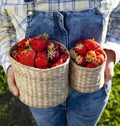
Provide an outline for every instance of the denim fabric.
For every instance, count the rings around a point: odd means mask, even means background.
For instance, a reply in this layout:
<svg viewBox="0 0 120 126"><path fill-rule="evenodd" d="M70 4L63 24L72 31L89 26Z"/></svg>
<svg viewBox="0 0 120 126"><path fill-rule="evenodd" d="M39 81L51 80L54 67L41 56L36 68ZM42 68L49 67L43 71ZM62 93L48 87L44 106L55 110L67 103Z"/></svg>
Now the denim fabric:
<svg viewBox="0 0 120 126"><path fill-rule="evenodd" d="M104 24L104 19L102 14L100 14L95 8L93 9L87 10L79 12L80 11L74 12L75 11L59 12L46 12L32 11L33 15L32 16L28 16L28 23L26 37L33 37L46 32L49 36L49 39L58 41L64 44L68 49L72 48L74 44L77 40L82 39L93 38L100 43L102 43L102 35Z"/></svg>
<svg viewBox="0 0 120 126"><path fill-rule="evenodd" d="M28 18L27 16L28 23L27 28L26 37L32 37L36 36L40 34L46 33L49 35L49 39L58 41L64 44L68 49L72 48L74 44L77 40L82 39L93 38L100 43L102 43L102 37L104 26L105 21L102 14L96 9L94 8L89 10L81 11L74 11L52 12L44 12L33 10L28 10ZM32 113L33 114L38 126L95 126L108 100L110 87L105 87L106 86L103 87L97 91L92 93L81 93L77 91L70 87L69 95L67 99L64 102L57 106L50 108L43 109L41 108L36 108L30 107L30 109Z"/></svg>
<svg viewBox="0 0 120 126"><path fill-rule="evenodd" d="M109 97L109 93L111 88L111 84L108 85L110 86L105 86L103 87L99 90L95 92L91 93L80 93L72 88L70 88L70 92L69 96L66 100L66 101L55 107L50 108L42 109L37 108L29 107L35 119L38 126L96 126L97 122L105 107Z"/></svg>

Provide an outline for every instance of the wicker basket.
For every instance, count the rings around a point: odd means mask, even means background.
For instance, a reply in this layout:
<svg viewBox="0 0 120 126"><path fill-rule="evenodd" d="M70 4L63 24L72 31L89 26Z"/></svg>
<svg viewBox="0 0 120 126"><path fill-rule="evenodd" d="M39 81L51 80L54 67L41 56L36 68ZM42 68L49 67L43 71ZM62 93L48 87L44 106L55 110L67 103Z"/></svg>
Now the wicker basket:
<svg viewBox="0 0 120 126"><path fill-rule="evenodd" d="M16 45L12 47L9 54L11 64L13 68L15 76L16 84L18 86L20 94L19 98L24 104L38 108L45 108L52 107L56 106L61 103L64 102L68 95L68 79L69 67L69 63L70 57L68 58L66 62L54 68L51 68L43 70L36 68L27 66L20 63L15 60L11 57L11 53L16 47Z"/></svg>
<svg viewBox="0 0 120 126"><path fill-rule="evenodd" d="M96 91L101 88L104 84L104 73L106 62L105 62L101 65L95 68L88 68L80 66L78 66L72 59L70 62L70 83L71 87L72 87L78 91L80 92L87 93L93 92Z"/></svg>

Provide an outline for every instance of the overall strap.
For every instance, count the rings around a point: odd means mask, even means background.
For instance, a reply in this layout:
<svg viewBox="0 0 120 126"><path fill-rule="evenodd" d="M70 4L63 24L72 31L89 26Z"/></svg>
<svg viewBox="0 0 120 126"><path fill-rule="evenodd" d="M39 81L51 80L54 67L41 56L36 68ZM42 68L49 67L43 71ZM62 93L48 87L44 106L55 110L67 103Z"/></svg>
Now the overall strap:
<svg viewBox="0 0 120 126"><path fill-rule="evenodd" d="M24 0L24 1L27 5L27 16L32 17L34 16L35 12L35 0Z"/></svg>
<svg viewBox="0 0 120 126"><path fill-rule="evenodd" d="M35 1L37 0L24 0L24 1L27 5L27 16L31 16L30 17L34 16L35 8ZM89 4L89 8L90 10L94 8L100 8L101 6L101 2L100 1L102 0L88 0Z"/></svg>

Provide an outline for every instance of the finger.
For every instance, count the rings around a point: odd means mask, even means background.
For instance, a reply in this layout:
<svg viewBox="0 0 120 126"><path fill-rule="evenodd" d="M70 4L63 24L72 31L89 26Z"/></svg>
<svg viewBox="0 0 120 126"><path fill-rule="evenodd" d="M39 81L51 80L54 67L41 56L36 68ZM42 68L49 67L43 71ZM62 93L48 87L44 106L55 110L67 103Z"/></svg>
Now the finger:
<svg viewBox="0 0 120 126"><path fill-rule="evenodd" d="M8 79L8 87L11 93L16 96L19 96L19 92L18 88L15 83L16 82L11 81L13 80Z"/></svg>
<svg viewBox="0 0 120 126"><path fill-rule="evenodd" d="M106 67L105 72L104 76L105 74L105 85L109 84L111 82L112 78L114 75L114 67L113 63L109 63Z"/></svg>

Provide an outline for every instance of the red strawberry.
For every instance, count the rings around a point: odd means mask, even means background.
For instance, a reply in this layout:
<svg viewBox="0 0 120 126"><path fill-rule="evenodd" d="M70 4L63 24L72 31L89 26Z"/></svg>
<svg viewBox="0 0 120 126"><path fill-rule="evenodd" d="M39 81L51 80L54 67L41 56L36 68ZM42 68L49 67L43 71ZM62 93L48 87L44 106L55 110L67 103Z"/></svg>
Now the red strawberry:
<svg viewBox="0 0 120 126"><path fill-rule="evenodd" d="M55 42L54 45L55 50L58 49L60 49L61 46L60 43Z"/></svg>
<svg viewBox="0 0 120 126"><path fill-rule="evenodd" d="M13 57L14 57L15 60L19 62L19 57L20 53L21 53L25 50L22 46L21 48L17 48L19 49L13 51L14 53Z"/></svg>
<svg viewBox="0 0 120 126"><path fill-rule="evenodd" d="M95 51L97 55L99 54L103 54L105 57L105 51L100 47L98 47L98 49L97 47Z"/></svg>
<svg viewBox="0 0 120 126"><path fill-rule="evenodd" d="M76 46L80 44L85 42L86 41L81 39L75 43L75 47Z"/></svg>
<svg viewBox="0 0 120 126"><path fill-rule="evenodd" d="M84 43L81 43L81 40L78 44L78 41L77 44L75 46L75 52L79 55L85 55L85 54L87 51L87 49L84 45Z"/></svg>
<svg viewBox="0 0 120 126"><path fill-rule="evenodd" d="M51 68L54 67L58 66L62 64L63 64L63 59L61 57L58 61L53 64L52 64Z"/></svg>
<svg viewBox="0 0 120 126"><path fill-rule="evenodd" d="M18 48L17 52L18 54L22 53L25 49L26 48L20 47L22 48Z"/></svg>
<svg viewBox="0 0 120 126"><path fill-rule="evenodd" d="M50 62L55 63L59 58L60 60L60 50L58 49L56 50L49 50L51 51L48 50L47 56Z"/></svg>
<svg viewBox="0 0 120 126"><path fill-rule="evenodd" d="M96 57L96 64L99 65L103 64L105 62L105 58L103 54L98 54Z"/></svg>
<svg viewBox="0 0 120 126"><path fill-rule="evenodd" d="M46 49L41 52L46 56L47 56L47 50Z"/></svg>
<svg viewBox="0 0 120 126"><path fill-rule="evenodd" d="M54 43L52 41L48 40L47 39L47 44L46 49L49 50L53 50L54 48Z"/></svg>
<svg viewBox="0 0 120 126"><path fill-rule="evenodd" d="M48 62L47 58L45 53L40 52L36 55L35 60L35 66L39 68L43 68L41 69L45 68L43 69L47 68Z"/></svg>
<svg viewBox="0 0 120 126"><path fill-rule="evenodd" d="M60 44L51 42L50 40L47 44L47 49L48 53L47 51L47 56L50 62L55 63L58 59L59 61L61 53L60 50Z"/></svg>
<svg viewBox="0 0 120 126"><path fill-rule="evenodd" d="M47 41L47 38L44 34L38 37L33 38L30 43L32 48L35 52L39 52L42 51L46 48L47 43L46 39Z"/></svg>
<svg viewBox="0 0 120 126"><path fill-rule="evenodd" d="M16 55L15 54L14 59L19 62L19 57L20 56Z"/></svg>
<svg viewBox="0 0 120 126"><path fill-rule="evenodd" d="M47 50L55 50L60 49L61 46L60 43L56 42L53 42L49 40L47 42Z"/></svg>
<svg viewBox="0 0 120 126"><path fill-rule="evenodd" d="M66 51L64 47L62 45L60 48L60 52L61 56L62 54L66 53Z"/></svg>
<svg viewBox="0 0 120 126"><path fill-rule="evenodd" d="M96 66L96 64L95 64L91 62L92 63L89 63L85 66L88 68L95 68Z"/></svg>
<svg viewBox="0 0 120 126"><path fill-rule="evenodd" d="M80 55L79 55L75 57L75 63L80 66L85 66L86 62L86 60L84 56Z"/></svg>
<svg viewBox="0 0 120 126"><path fill-rule="evenodd" d="M86 39L88 40L85 40L84 44L87 49L90 50L94 50L99 47L100 47L100 44L95 41L91 39Z"/></svg>
<svg viewBox="0 0 120 126"><path fill-rule="evenodd" d="M64 63L66 61L68 57L68 53L63 53L61 56L61 58L63 61Z"/></svg>
<svg viewBox="0 0 120 126"><path fill-rule="evenodd" d="M86 60L86 61L90 62L94 62L96 59L96 55L95 51L89 50L91 51L87 51L85 56Z"/></svg>
<svg viewBox="0 0 120 126"><path fill-rule="evenodd" d="M53 64L54 63L48 62L48 66L46 67L50 68L51 68L51 67Z"/></svg>
<svg viewBox="0 0 120 126"><path fill-rule="evenodd" d="M19 42L18 42L17 46L21 48L22 47L23 48L31 46L30 45L30 38L25 38L23 39Z"/></svg>
<svg viewBox="0 0 120 126"><path fill-rule="evenodd" d="M30 49L26 49L19 54L19 59L20 63L21 63L28 66L34 66L34 62L36 54L34 50Z"/></svg>

